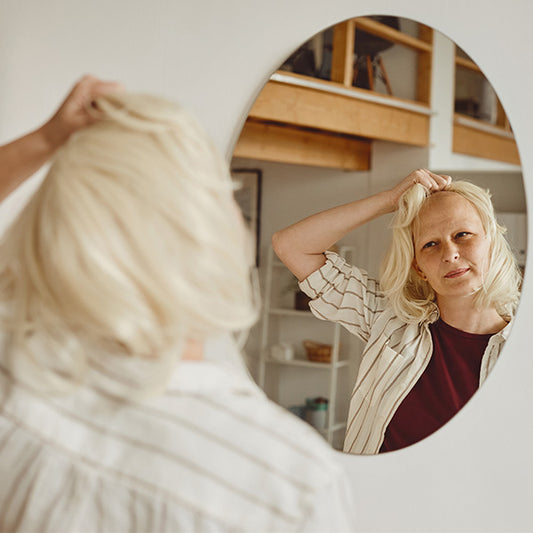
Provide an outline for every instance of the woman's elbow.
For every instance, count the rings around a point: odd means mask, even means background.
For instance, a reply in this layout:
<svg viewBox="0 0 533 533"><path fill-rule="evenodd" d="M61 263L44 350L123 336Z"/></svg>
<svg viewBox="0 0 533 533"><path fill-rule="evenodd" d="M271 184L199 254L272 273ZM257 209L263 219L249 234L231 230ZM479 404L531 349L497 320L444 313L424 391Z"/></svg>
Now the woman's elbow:
<svg viewBox="0 0 533 533"><path fill-rule="evenodd" d="M286 261L295 255L294 251L298 248L297 244L292 237L287 231L286 229L283 229L274 233L271 240L273 250L282 262L286 263Z"/></svg>
<svg viewBox="0 0 533 533"><path fill-rule="evenodd" d="M272 236L271 241L272 247L277 256L281 258L283 254L283 250L285 242L285 240L283 234L283 230L275 232Z"/></svg>

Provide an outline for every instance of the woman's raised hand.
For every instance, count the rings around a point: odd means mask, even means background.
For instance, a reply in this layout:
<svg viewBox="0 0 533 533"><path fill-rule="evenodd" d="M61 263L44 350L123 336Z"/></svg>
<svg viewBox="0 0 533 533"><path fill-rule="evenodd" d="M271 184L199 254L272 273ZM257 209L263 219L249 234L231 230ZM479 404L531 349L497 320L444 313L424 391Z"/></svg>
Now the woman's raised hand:
<svg viewBox="0 0 533 533"><path fill-rule="evenodd" d="M288 227L276 232L272 238L272 244L277 255L299 280L303 280L310 274L322 266L326 260L323 252L350 232L357 228L382 215L394 212L397 208L398 202L403 193L418 183L432 191L442 190L451 183L450 176L441 176L424 169L419 169L414 171L393 188L356 201L331 208L306 218Z"/></svg>
<svg viewBox="0 0 533 533"><path fill-rule="evenodd" d="M44 125L28 134L0 147L0 201L43 165L68 138L72 134L80 129L93 123L99 118L93 108L95 99L107 93L124 90L120 83L106 81L90 76L85 76L80 79L67 96L56 112Z"/></svg>
<svg viewBox="0 0 533 533"><path fill-rule="evenodd" d="M394 203L397 206L400 197L415 184L420 184L427 188L431 192L439 191L444 189L451 183L452 179L450 176L436 174L426 169L417 169L412 172L390 191L393 197Z"/></svg>
<svg viewBox="0 0 533 533"><path fill-rule="evenodd" d="M54 149L63 144L71 134L97 121L98 119L94 106L95 99L106 94L114 92L120 92L124 90L123 84L113 81L105 81L90 75L86 75L79 80L74 86L55 113L41 129L43 133Z"/></svg>

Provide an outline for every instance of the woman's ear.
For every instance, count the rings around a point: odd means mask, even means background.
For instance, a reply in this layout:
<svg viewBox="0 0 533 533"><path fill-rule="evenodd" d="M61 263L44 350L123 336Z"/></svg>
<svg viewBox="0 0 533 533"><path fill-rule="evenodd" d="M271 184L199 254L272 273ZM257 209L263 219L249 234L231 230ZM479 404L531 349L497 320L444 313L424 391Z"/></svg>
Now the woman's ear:
<svg viewBox="0 0 533 533"><path fill-rule="evenodd" d="M423 272L418 265L415 258L414 260L413 258L412 265L412 266L415 271L422 280L427 281L427 277Z"/></svg>

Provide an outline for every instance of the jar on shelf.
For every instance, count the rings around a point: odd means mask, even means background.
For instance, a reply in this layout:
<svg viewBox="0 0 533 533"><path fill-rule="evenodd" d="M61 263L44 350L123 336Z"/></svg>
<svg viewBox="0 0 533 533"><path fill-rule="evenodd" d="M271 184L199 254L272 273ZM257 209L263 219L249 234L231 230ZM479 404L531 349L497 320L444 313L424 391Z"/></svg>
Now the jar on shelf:
<svg viewBox="0 0 533 533"><path fill-rule="evenodd" d="M318 430L322 430L326 428L329 399L318 396L317 398L310 398L306 399L306 421Z"/></svg>

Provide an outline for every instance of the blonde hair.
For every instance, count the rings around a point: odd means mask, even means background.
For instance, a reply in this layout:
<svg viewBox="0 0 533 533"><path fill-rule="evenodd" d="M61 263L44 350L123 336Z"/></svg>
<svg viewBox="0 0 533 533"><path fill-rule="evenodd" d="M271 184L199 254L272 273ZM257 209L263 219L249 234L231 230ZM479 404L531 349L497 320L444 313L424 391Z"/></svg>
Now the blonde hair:
<svg viewBox="0 0 533 533"><path fill-rule="evenodd" d="M431 194L424 186L417 184L409 189L400 199L399 207L392 224L393 233L391 244L382 264L380 281L383 291L389 299L396 314L407 322L418 323L428 318L436 308L435 294L428 282L420 278L412 266L414 256L413 233L413 224L422 207ZM514 256L504 236L506 229L497 223L489 192L471 183L464 181L452 181L446 190L460 195L469 201L476 209L480 217L483 227L491 242L489 264L482 288L475 296L475 303L478 308L494 307L502 317L509 318L514 314L520 295L521 274Z"/></svg>
<svg viewBox="0 0 533 533"><path fill-rule="evenodd" d="M2 319L12 338L12 351L38 359L30 347L38 339L39 370L54 386L83 382L90 354L104 352L161 361L164 369L156 375L167 377L186 340L201 340L218 333L249 328L258 317L250 277L252 255L241 216L233 200L233 188L228 168L195 120L179 106L151 95L123 94L98 99L100 121L74 135L56 155L43 183L0 243L0 302L5 304Z"/></svg>

